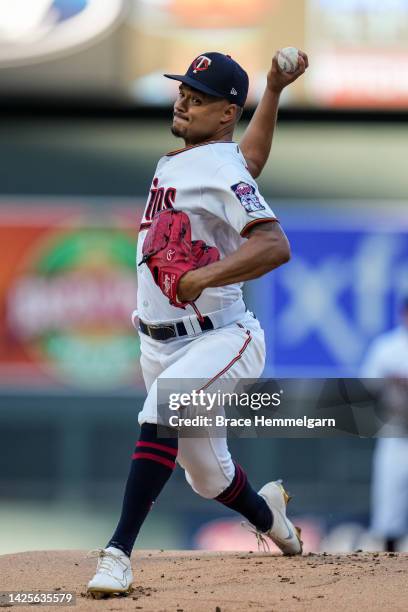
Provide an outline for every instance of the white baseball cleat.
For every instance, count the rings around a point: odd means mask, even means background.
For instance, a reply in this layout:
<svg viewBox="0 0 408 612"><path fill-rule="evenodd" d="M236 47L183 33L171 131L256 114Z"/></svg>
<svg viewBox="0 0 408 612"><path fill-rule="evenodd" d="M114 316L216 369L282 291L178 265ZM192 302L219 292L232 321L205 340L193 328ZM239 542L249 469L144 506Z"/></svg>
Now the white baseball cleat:
<svg viewBox="0 0 408 612"><path fill-rule="evenodd" d="M282 551L284 555L298 555L302 554L301 530L293 525L286 515L286 507L290 499L280 480L268 483L261 488L258 494L264 498L273 515L273 523L271 529L266 532L261 532L255 528L254 531L258 541L258 546L262 545L265 550L269 550L267 538L273 541L278 548Z"/></svg>
<svg viewBox="0 0 408 612"><path fill-rule="evenodd" d="M98 554L98 563L96 572L94 576L88 584L87 593L96 598L101 598L106 595L123 594L129 594L132 589L133 576L130 559L119 549L111 546L105 549L99 549L90 553L91 555Z"/></svg>

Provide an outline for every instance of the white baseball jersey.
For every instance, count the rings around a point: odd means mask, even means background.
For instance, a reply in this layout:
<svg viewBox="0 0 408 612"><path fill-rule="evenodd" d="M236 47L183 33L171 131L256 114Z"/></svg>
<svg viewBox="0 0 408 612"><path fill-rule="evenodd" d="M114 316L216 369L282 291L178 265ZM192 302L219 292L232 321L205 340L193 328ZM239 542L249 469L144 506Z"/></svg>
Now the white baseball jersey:
<svg viewBox="0 0 408 612"><path fill-rule="evenodd" d="M365 378L383 378L389 376L393 376L408 377L408 328L401 326L389 332L383 334L376 339L371 346L361 369L361 376Z"/></svg>
<svg viewBox="0 0 408 612"><path fill-rule="evenodd" d="M154 215L162 209L171 208L182 210L188 214L191 224L193 240L201 239L211 246L217 246L221 259L235 252L243 242L248 230L256 224L276 219L275 215L259 192L258 186L250 174L238 145L233 142L215 142L190 147L170 153L160 159L155 172L140 229L137 252L137 262L141 262L143 242ZM148 265L138 266L138 292L137 301L138 315L144 322L155 323L176 320L195 313L190 305L185 310L172 306L154 282ZM242 282L226 286L205 289L196 303L200 313L206 314L224 309L237 301L242 301Z"/></svg>
<svg viewBox="0 0 408 612"><path fill-rule="evenodd" d="M361 369L361 375L365 378L378 378L399 377L404 378L408 377L408 329L404 326L400 326L391 331L381 335L375 340L369 349L368 353ZM407 396L405 390L397 385L388 385L384 386L382 400L387 409L389 423L408 431L408 408L406 404Z"/></svg>

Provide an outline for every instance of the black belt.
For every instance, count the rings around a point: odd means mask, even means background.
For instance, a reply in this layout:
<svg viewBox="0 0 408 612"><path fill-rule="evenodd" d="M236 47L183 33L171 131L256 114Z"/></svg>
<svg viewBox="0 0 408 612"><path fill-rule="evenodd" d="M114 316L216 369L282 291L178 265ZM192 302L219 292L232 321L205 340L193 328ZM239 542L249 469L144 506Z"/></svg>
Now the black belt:
<svg viewBox="0 0 408 612"><path fill-rule="evenodd" d="M154 325L145 323L141 320L139 320L139 328L141 332L149 336L154 340L163 341L173 338L180 337L188 335L187 329L182 321L176 323L172 323L161 325ZM213 330L214 326L211 320L208 316L205 316L202 322L198 318L197 321L203 333L205 331Z"/></svg>

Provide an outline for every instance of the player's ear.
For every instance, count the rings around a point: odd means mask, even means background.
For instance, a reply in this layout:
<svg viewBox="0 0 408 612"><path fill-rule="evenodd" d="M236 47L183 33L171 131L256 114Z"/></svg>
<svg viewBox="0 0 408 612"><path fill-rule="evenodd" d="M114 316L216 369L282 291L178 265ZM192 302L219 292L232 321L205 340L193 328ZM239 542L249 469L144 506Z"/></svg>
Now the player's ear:
<svg viewBox="0 0 408 612"><path fill-rule="evenodd" d="M237 121L236 116L237 111L239 107L236 106L238 105L227 103L224 108L224 110L221 121L223 123L228 123L233 122L235 123Z"/></svg>

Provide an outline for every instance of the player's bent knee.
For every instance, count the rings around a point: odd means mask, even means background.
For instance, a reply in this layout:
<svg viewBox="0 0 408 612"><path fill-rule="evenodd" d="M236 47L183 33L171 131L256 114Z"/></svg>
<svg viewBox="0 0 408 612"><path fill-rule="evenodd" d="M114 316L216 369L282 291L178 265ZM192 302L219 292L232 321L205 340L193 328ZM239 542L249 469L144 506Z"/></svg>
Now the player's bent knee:
<svg viewBox="0 0 408 612"><path fill-rule="evenodd" d="M188 483L195 493L206 499L214 499L226 489L232 481L233 476L229 478L220 473L217 477L211 476L212 477L205 476L195 477L185 470L185 476Z"/></svg>

